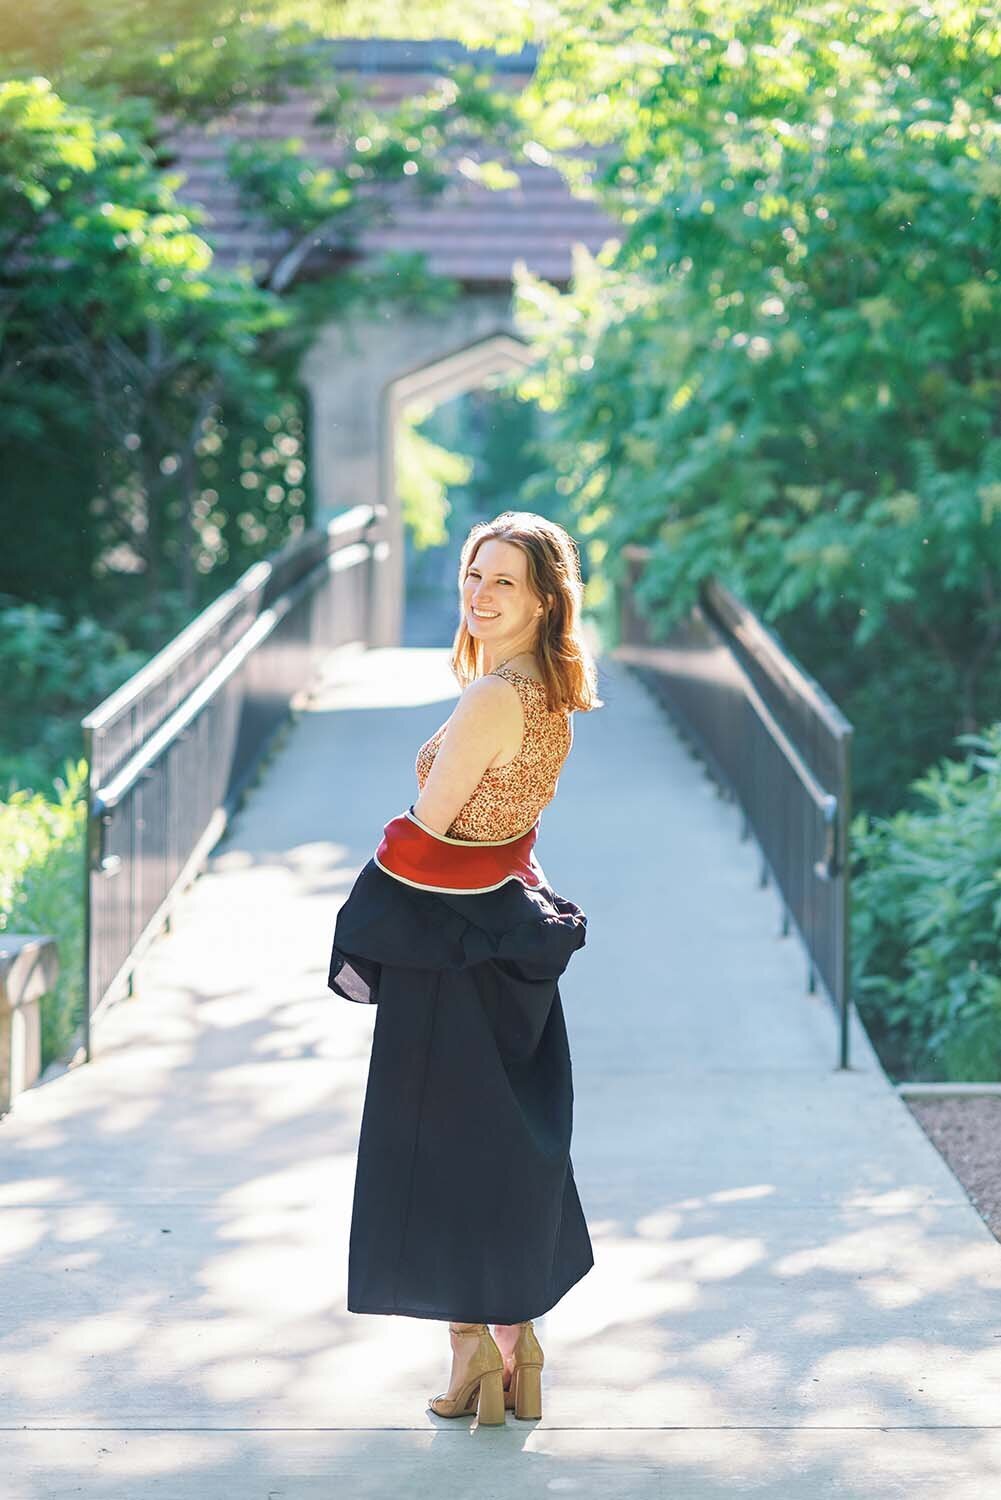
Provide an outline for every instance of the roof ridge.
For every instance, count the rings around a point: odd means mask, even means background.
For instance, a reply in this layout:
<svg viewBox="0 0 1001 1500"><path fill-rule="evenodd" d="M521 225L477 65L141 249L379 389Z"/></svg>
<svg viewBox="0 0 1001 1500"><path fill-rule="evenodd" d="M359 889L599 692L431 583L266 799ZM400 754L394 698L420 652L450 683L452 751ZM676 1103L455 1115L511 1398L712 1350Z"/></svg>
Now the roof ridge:
<svg viewBox="0 0 1001 1500"><path fill-rule="evenodd" d="M426 71L438 64L466 60L481 66L489 63L499 73L533 73L538 60L538 46L525 43L518 52L499 52L491 48L469 48L457 38L400 38L362 37L321 38L316 47L336 55L341 66L352 71L407 72Z"/></svg>

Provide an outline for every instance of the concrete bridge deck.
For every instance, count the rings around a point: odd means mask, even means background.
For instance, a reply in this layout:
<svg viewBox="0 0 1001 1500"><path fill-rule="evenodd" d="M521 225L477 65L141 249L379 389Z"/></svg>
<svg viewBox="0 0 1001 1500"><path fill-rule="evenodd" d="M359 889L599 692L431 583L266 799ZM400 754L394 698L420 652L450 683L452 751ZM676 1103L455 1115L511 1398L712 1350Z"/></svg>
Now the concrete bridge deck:
<svg viewBox="0 0 1001 1500"><path fill-rule="evenodd" d="M836 1071L836 1021L825 997L805 993L805 960L795 938L779 939L777 897L756 885L757 854L643 688L618 664L602 662L603 711L576 717L574 751L542 823L538 851L550 881L589 913L589 937L561 984L575 1065L574 1171L595 1247L596 1266L537 1327L547 1353L543 1421L481 1430L432 1417L424 1402L448 1377L447 1336L441 1324L345 1312L348 1215L373 1013L332 997L324 983L335 910L390 817L413 801L415 748L447 714L455 688L442 649L384 649L342 664L344 678L321 685L142 967L135 998L112 1007L96 1028L96 1060L32 1089L0 1125L0 1486L8 1500L329 1500L329 1496L545 1496L882 1500L982 1500L1001 1486L1001 1249L883 1075L856 1023L851 1072Z"/></svg>

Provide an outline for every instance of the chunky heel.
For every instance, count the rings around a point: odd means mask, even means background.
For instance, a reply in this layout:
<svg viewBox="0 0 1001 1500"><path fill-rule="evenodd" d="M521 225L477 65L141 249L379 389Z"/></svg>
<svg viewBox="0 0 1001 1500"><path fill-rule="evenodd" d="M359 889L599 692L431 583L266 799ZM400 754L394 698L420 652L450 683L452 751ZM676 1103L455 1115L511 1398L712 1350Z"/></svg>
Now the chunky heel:
<svg viewBox="0 0 1001 1500"><path fill-rule="evenodd" d="M477 1408L477 1418L480 1425L503 1425L505 1421L504 1388L501 1369L483 1374L480 1381Z"/></svg>
<svg viewBox="0 0 1001 1500"><path fill-rule="evenodd" d="M544 1353L536 1335L532 1319L522 1323L512 1354L512 1367L509 1385L505 1392L505 1407L524 1419L537 1420L541 1418L541 1371L545 1362Z"/></svg>
<svg viewBox="0 0 1001 1500"><path fill-rule="evenodd" d="M536 1420L540 1419L542 1414L541 1391L541 1368L536 1365L521 1365L515 1367L512 1378L514 1401L514 1416L519 1419Z"/></svg>
<svg viewBox="0 0 1001 1500"><path fill-rule="evenodd" d="M503 1356L484 1323L458 1327L450 1323L450 1331L453 1336L476 1340L476 1347L468 1361L464 1361L463 1379L454 1396L449 1392L430 1398L428 1404L433 1414L443 1417L471 1416L475 1413L483 1425L503 1425L505 1420L503 1377Z"/></svg>

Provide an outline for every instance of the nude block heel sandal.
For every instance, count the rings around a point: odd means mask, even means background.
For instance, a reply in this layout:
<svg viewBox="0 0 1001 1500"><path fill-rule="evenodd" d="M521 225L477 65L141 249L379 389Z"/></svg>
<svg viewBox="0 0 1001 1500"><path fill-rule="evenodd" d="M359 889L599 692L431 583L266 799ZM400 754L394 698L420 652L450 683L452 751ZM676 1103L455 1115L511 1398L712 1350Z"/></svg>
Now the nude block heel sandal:
<svg viewBox="0 0 1001 1500"><path fill-rule="evenodd" d="M542 1415L541 1374L544 1363L544 1354L534 1331L532 1320L522 1324L512 1355L512 1373L510 1385L504 1392L505 1405L507 1409L513 1409L515 1417L524 1420L540 1420Z"/></svg>
<svg viewBox="0 0 1001 1500"><path fill-rule="evenodd" d="M481 1376L478 1387L477 1418L480 1425L503 1425L505 1421L505 1410L502 1371L498 1370Z"/></svg>
<svg viewBox="0 0 1001 1500"><path fill-rule="evenodd" d="M480 1425L505 1425L505 1394L503 1384L503 1357L484 1323L467 1329L458 1329L450 1325L451 1333L476 1337L478 1345L471 1359L466 1381L453 1398L444 1393L429 1399L428 1405L436 1415L446 1417L473 1415L474 1408Z"/></svg>

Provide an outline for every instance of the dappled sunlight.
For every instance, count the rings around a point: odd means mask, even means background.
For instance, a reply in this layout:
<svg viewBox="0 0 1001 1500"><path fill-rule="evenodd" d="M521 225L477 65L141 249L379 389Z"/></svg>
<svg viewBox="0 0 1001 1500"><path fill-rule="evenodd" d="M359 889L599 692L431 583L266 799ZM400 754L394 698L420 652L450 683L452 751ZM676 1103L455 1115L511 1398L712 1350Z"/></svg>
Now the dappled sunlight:
<svg viewBox="0 0 1001 1500"><path fill-rule="evenodd" d="M272 1324L283 1320L261 1319L259 1309L240 1295L233 1295L224 1305L212 1306L210 1298L194 1313L176 1313L164 1327L155 1328L143 1343L142 1357L158 1370L184 1377L187 1387L197 1382L199 1389L207 1392L206 1385L218 1364L228 1365L241 1358L251 1365L259 1358L291 1360L294 1364L281 1363L279 1376L271 1390L276 1397L286 1389L295 1369L295 1360L310 1347L310 1337L304 1328L281 1327L280 1342L276 1347L278 1331Z"/></svg>
<svg viewBox="0 0 1001 1500"><path fill-rule="evenodd" d="M343 782L343 761L324 767L326 821L342 820L343 838L328 843L309 829L319 819L308 772L285 776L276 808L266 784L235 822L225 849L184 897L171 930L151 946L137 977L136 998L111 1006L97 1022L95 1060L27 1094L1 1126L4 1283L19 1287L0 1339L0 1398L20 1444L40 1441L58 1500L78 1481L83 1442L109 1500L171 1481L171 1500L247 1491L325 1495L337 1460L349 1489L377 1461L390 1491L411 1487L420 1461L432 1492L444 1493L458 1452L488 1441L502 1487L581 1495L651 1493L711 1500L733 1494L733 1474L768 1500L841 1492L869 1500L867 1464L923 1484L960 1466L948 1500L984 1500L962 1476L1001 1473L1001 1449L990 1447L991 1395L1001 1388L1001 1342L987 1312L1001 1288L1001 1257L993 1241L971 1237L962 1199L924 1172L928 1143L891 1095L863 1074L832 1082L803 1061L730 1069L719 1087L689 1059L724 1043L721 1018L752 1003L751 980L729 980L690 1021L678 985L672 996L674 1050L661 1066L651 1047L640 1070L611 1057L607 990L582 967L565 985L584 1122L576 1137L575 1172L595 1251L595 1267L536 1323L547 1365L545 1420L491 1432L437 1422L423 1402L448 1379L450 1348L441 1322L346 1312L348 1232L367 1065L378 1009L331 1000L325 971L337 903L369 849L377 816ZM664 1003L657 970L637 987L637 1010L654 1019ZM662 921L663 895L639 893L637 921ZM315 715L306 722L324 753L342 732ZM276 850L290 784L297 836ZM734 975L760 960L745 931ZM377 755L383 738L374 716L365 744Z"/></svg>
<svg viewBox="0 0 1001 1500"><path fill-rule="evenodd" d="M735 1203L755 1201L767 1198L776 1194L778 1190L776 1185L768 1183L755 1183L737 1188L722 1190L709 1194L703 1199L689 1199L678 1205L681 1207L698 1206L702 1203Z"/></svg>
<svg viewBox="0 0 1001 1500"><path fill-rule="evenodd" d="M675 1205L669 1209L641 1216L635 1223L635 1232L642 1237L662 1240L674 1234L685 1223L685 1217L682 1211L684 1205ZM696 1200L689 1200L689 1206L696 1206Z"/></svg>
<svg viewBox="0 0 1001 1500"><path fill-rule="evenodd" d="M98 1268L101 1263L101 1256L99 1251L94 1248L74 1250L63 1250L58 1257L61 1270L65 1272L86 1272L92 1268Z"/></svg>
<svg viewBox="0 0 1001 1500"><path fill-rule="evenodd" d="M10 1207L17 1207L24 1210L25 1206L54 1199L62 1193L66 1181L60 1177L34 1176L26 1180L13 1179L0 1183L0 1211ZM6 1232L7 1226L14 1221L9 1218L6 1222L4 1239L0 1241L0 1256L4 1253L7 1245ZM25 1095L18 1102L19 1111L23 1109L25 1101L31 1095ZM18 1217L27 1217L26 1212Z"/></svg>
<svg viewBox="0 0 1001 1500"><path fill-rule="evenodd" d="M996 1431L978 1432L970 1428L956 1434L957 1442L951 1445L946 1434L911 1428L880 1445L880 1471L885 1493L893 1493L889 1486L897 1484L901 1495L940 1494L946 1475L950 1500L984 1500L1001 1489L1001 1442ZM872 1491L873 1476L872 1457L866 1444L853 1436L852 1442L842 1442L837 1449L832 1442L832 1462L836 1462L844 1483L857 1486L860 1496ZM919 1484L930 1487L920 1493L914 1489Z"/></svg>
<svg viewBox="0 0 1001 1500"><path fill-rule="evenodd" d="M776 1261L775 1270L778 1275L801 1276L817 1270L831 1270L857 1277L862 1293L872 1293L883 1287L895 1288L898 1298L888 1301L877 1295L875 1299L882 1306L897 1305L930 1296L956 1286L967 1286L981 1279L983 1286L1001 1290L1001 1269L997 1246L985 1238L982 1244L961 1243L943 1256L943 1241L936 1235L926 1236L907 1219L877 1227L868 1225L854 1232L832 1237L827 1242L782 1256ZM886 1270L888 1281L862 1273Z"/></svg>
<svg viewBox="0 0 1001 1500"><path fill-rule="evenodd" d="M926 1335L909 1339L888 1338L868 1347L855 1343L818 1357L812 1370L819 1389L811 1391L803 1384L796 1394L814 1409L810 1420L836 1425L844 1423L858 1409L859 1389L864 1381L873 1410L882 1413L885 1420L909 1420L915 1424L985 1426L997 1424L997 1398L1001 1383L1001 1347L972 1350Z"/></svg>
<svg viewBox="0 0 1001 1500"><path fill-rule="evenodd" d="M328 1071L319 1066L304 1067L301 1058L287 1058L258 1065L248 1064L228 1070L212 1092L211 1099L242 1104L241 1115L245 1126L250 1129L263 1124L292 1120L322 1109L330 1099L332 1080ZM232 1115L228 1123L239 1134L241 1130L241 1120Z"/></svg>
<svg viewBox="0 0 1001 1500"><path fill-rule="evenodd" d="M263 1299L268 1322L293 1324L297 1319L308 1318L315 1330L313 1320L330 1312L337 1290L332 1284L331 1257L326 1241L309 1243L309 1228L318 1222L307 1213L291 1210L272 1214L273 1235L255 1239L252 1243L217 1252L198 1272L197 1283L202 1290L204 1307L234 1313L259 1309Z"/></svg>
<svg viewBox="0 0 1001 1500"><path fill-rule="evenodd" d="M842 1326L843 1320L836 1312L817 1309L794 1315L790 1320L789 1326L795 1331L804 1335L813 1335L818 1337L835 1334Z"/></svg>
<svg viewBox="0 0 1001 1500"><path fill-rule="evenodd" d="M48 1232L48 1218L41 1209L19 1208L17 1212L6 1212L0 1244L0 1267L7 1263L15 1264L19 1257L25 1256L37 1246L43 1242ZM6 1196L15 1197L8 1186Z"/></svg>
<svg viewBox="0 0 1001 1500"><path fill-rule="evenodd" d="M150 1092L146 1097L119 1101L111 1105L101 1119L98 1126L98 1134L102 1137L119 1135L129 1136L156 1112L157 1104L154 1093ZM147 1085L151 1082L150 1074L154 1070L147 1064L145 1068L142 1048L137 1049L136 1064L145 1078ZM168 1060L158 1053L155 1061L165 1067ZM175 1066L184 1061L184 1057L175 1055L171 1060Z"/></svg>
<svg viewBox="0 0 1001 1500"><path fill-rule="evenodd" d="M99 1013L94 1022L95 1049L93 1059L82 1071L96 1095L100 1095L107 1071L116 1068L123 1055L128 1057L128 1078L116 1079L115 1093L149 1094L149 1076L158 1070L169 1071L190 1061L198 1029L197 1017L191 1011L191 991L185 986L156 986L156 1010L152 1017L144 1002L147 991L153 990L152 976L140 971L133 996L115 1001L106 1015L114 1011L115 1023L110 1028L103 1025L103 1016ZM50 1106L53 1113L59 1108L59 1100L53 1099Z"/></svg>
<svg viewBox="0 0 1001 1500"><path fill-rule="evenodd" d="M572 1321L564 1327L564 1318L570 1317L561 1304L546 1314L547 1323L556 1329L559 1337L568 1336L577 1341L594 1338L610 1329L690 1308L698 1298L696 1283L664 1275L671 1258L664 1247L613 1234L600 1222L591 1221L589 1227L595 1250L595 1265L572 1292Z"/></svg>
<svg viewBox="0 0 1001 1500"><path fill-rule="evenodd" d="M324 875L343 865L350 859L351 851L347 846L331 840L322 840L311 844L301 845L282 853L280 867L307 879L316 874ZM212 873L230 875L252 871L260 866L260 857L243 849L235 848L212 854Z"/></svg>
<svg viewBox="0 0 1001 1500"><path fill-rule="evenodd" d="M58 1405L60 1417L147 1424L167 1409L188 1422L209 1411L239 1425L266 1401L274 1411L323 1419L324 1380L307 1373L337 1345L346 1284L346 1215L374 1012L334 1007L325 986L325 960L335 903L325 894L310 905L314 879L327 873L316 843L304 856L262 867L258 858L240 861L231 875L205 874L179 903L172 928L152 945L136 975L136 996L109 1006L95 1021L95 1060L26 1095L2 1127L6 1167L17 1174L0 1188L5 1214L4 1267L46 1289L46 1317L40 1322L34 1298L23 1298L4 1330L0 1399L32 1419ZM316 1407L303 1406L302 1382L315 1392Z"/></svg>
<svg viewBox="0 0 1001 1500"><path fill-rule="evenodd" d="M230 1230L220 1230L220 1237L226 1239L227 1233L239 1235L254 1233L263 1209L278 1205L309 1207L317 1203L319 1194L325 1189L329 1195L331 1181L355 1170L353 1156L346 1154L315 1158L291 1160L269 1173L261 1172L228 1188L221 1187L216 1199L216 1206L232 1216ZM332 1205L340 1202L340 1194L335 1194L329 1200Z"/></svg>
<svg viewBox="0 0 1001 1500"><path fill-rule="evenodd" d="M746 1328L741 1332L735 1331L724 1338L701 1345L686 1354L684 1365L706 1370L717 1399L718 1422L725 1425L727 1418L726 1398L738 1394L759 1404L783 1398L788 1377L788 1361L778 1353L767 1349L757 1349L754 1331Z"/></svg>
<svg viewBox="0 0 1001 1500"><path fill-rule="evenodd" d="M107 1371L115 1370L123 1359L131 1367L136 1353L149 1339L149 1319L157 1306L157 1294L147 1293L129 1300L129 1307L102 1308L97 1314L76 1306L63 1327L52 1327L47 1320L40 1320L34 1343L5 1369L2 1376L7 1402L17 1398L23 1410L51 1411L53 1400L64 1410L93 1414L105 1407L108 1392L101 1380L92 1383L88 1373L97 1363ZM83 1304L90 1304L91 1298L78 1287L75 1292ZM80 1268L79 1275L89 1275L89 1268Z"/></svg>
<svg viewBox="0 0 1001 1500"><path fill-rule="evenodd" d="M808 1427L895 1424L917 1421L943 1425L988 1424L989 1393L1001 1388L1001 1351L987 1327L981 1352L927 1341L927 1332L947 1317L964 1317L952 1300L1001 1288L1001 1263L994 1245L952 1236L949 1209L926 1228L906 1210L919 1196L908 1190L877 1196L869 1211L837 1205L769 1207L781 1186L757 1182L685 1199L637 1216L632 1234L620 1219L590 1220L596 1267L543 1322L579 1377L570 1406L578 1421L599 1423L601 1404L627 1397L633 1422L718 1427L792 1420ZM709 1211L720 1232L701 1232ZM957 1362L968 1372L962 1382L955 1380Z"/></svg>
<svg viewBox="0 0 1001 1500"><path fill-rule="evenodd" d="M300 844L288 850L285 857L286 866L302 878L309 879L316 874L324 875L332 869L345 865L352 858L349 846L330 841L318 841L314 843Z"/></svg>
<svg viewBox="0 0 1001 1500"><path fill-rule="evenodd" d="M146 1338L148 1331L144 1318L137 1312L130 1315L123 1310L117 1310L110 1316L106 1313L81 1318L54 1339L51 1351L53 1356L59 1351L65 1356L82 1358L125 1353Z"/></svg>
<svg viewBox="0 0 1001 1500"><path fill-rule="evenodd" d="M34 1154L47 1153L56 1150L62 1144L63 1138L62 1132L55 1128L46 1129L44 1126L37 1129L30 1141L23 1146L23 1151Z"/></svg>
<svg viewBox="0 0 1001 1500"><path fill-rule="evenodd" d="M84 1202L61 1207L56 1218L53 1239L60 1244L69 1244L99 1241L100 1237L113 1229L117 1217L106 1204Z"/></svg>
<svg viewBox="0 0 1001 1500"><path fill-rule="evenodd" d="M662 1235L670 1232L680 1221L682 1212L702 1209L715 1204L751 1202L774 1195L777 1190L774 1184L756 1183L737 1188L721 1190L701 1196L691 1196L676 1200L657 1213L644 1216L636 1222L637 1233L645 1234Z"/></svg>
<svg viewBox="0 0 1001 1500"><path fill-rule="evenodd" d="M392 1383L395 1390L433 1395L439 1375L447 1378L450 1358L448 1337L441 1323L397 1317L369 1319L319 1350L303 1373L303 1390L318 1410L325 1410L337 1420L336 1413L345 1411L349 1394L364 1401L384 1401L387 1394L387 1371L392 1371ZM423 1411L420 1397L411 1403L404 1419L407 1424L420 1428L434 1421Z"/></svg>
<svg viewBox="0 0 1001 1500"><path fill-rule="evenodd" d="M846 1195L843 1206L852 1209L863 1209L877 1216L897 1216L919 1214L926 1208L929 1198L928 1187L923 1184L912 1188L901 1187L878 1193L859 1192Z"/></svg>
<svg viewBox="0 0 1001 1500"><path fill-rule="evenodd" d="M101 1069L103 1063L112 1061L120 1053L126 1053L135 1073L135 1092L145 1091L150 1078L160 1071L170 1073L176 1068L182 1068L192 1059L192 1042L199 1032L194 1017L177 1013L172 1016L165 1016L162 1025L162 1035L149 1035L149 1018L143 1012L143 996L137 996L127 1001L117 1001L115 1009L119 1010L120 1038L97 1052L90 1067Z"/></svg>
<svg viewBox="0 0 1001 1500"><path fill-rule="evenodd" d="M410 708L441 704L447 713L451 711L450 699L458 699L459 687L447 664L447 654L439 648L383 647L370 650L353 667L345 671L335 666L327 678L320 676L312 690L305 710L310 713L337 710L363 711L377 709Z"/></svg>
<svg viewBox="0 0 1001 1500"><path fill-rule="evenodd" d="M253 989L226 993L215 997L203 994L198 1003L198 1024L202 1026L222 1031L256 1020L260 1014L260 997Z"/></svg>
<svg viewBox="0 0 1001 1500"><path fill-rule="evenodd" d="M673 1247L678 1260L690 1265L691 1274L700 1281L713 1281L731 1277L760 1262L766 1254L765 1244L761 1240L729 1238L722 1236L706 1236L699 1238L687 1239ZM668 1261L675 1258L669 1255Z"/></svg>
<svg viewBox="0 0 1001 1500"><path fill-rule="evenodd" d="M283 1384L287 1372L285 1363L280 1359L263 1355L250 1358L245 1356L229 1363L221 1361L205 1374L204 1390L207 1399L225 1404L234 1403L238 1404L257 1399L265 1399Z"/></svg>

